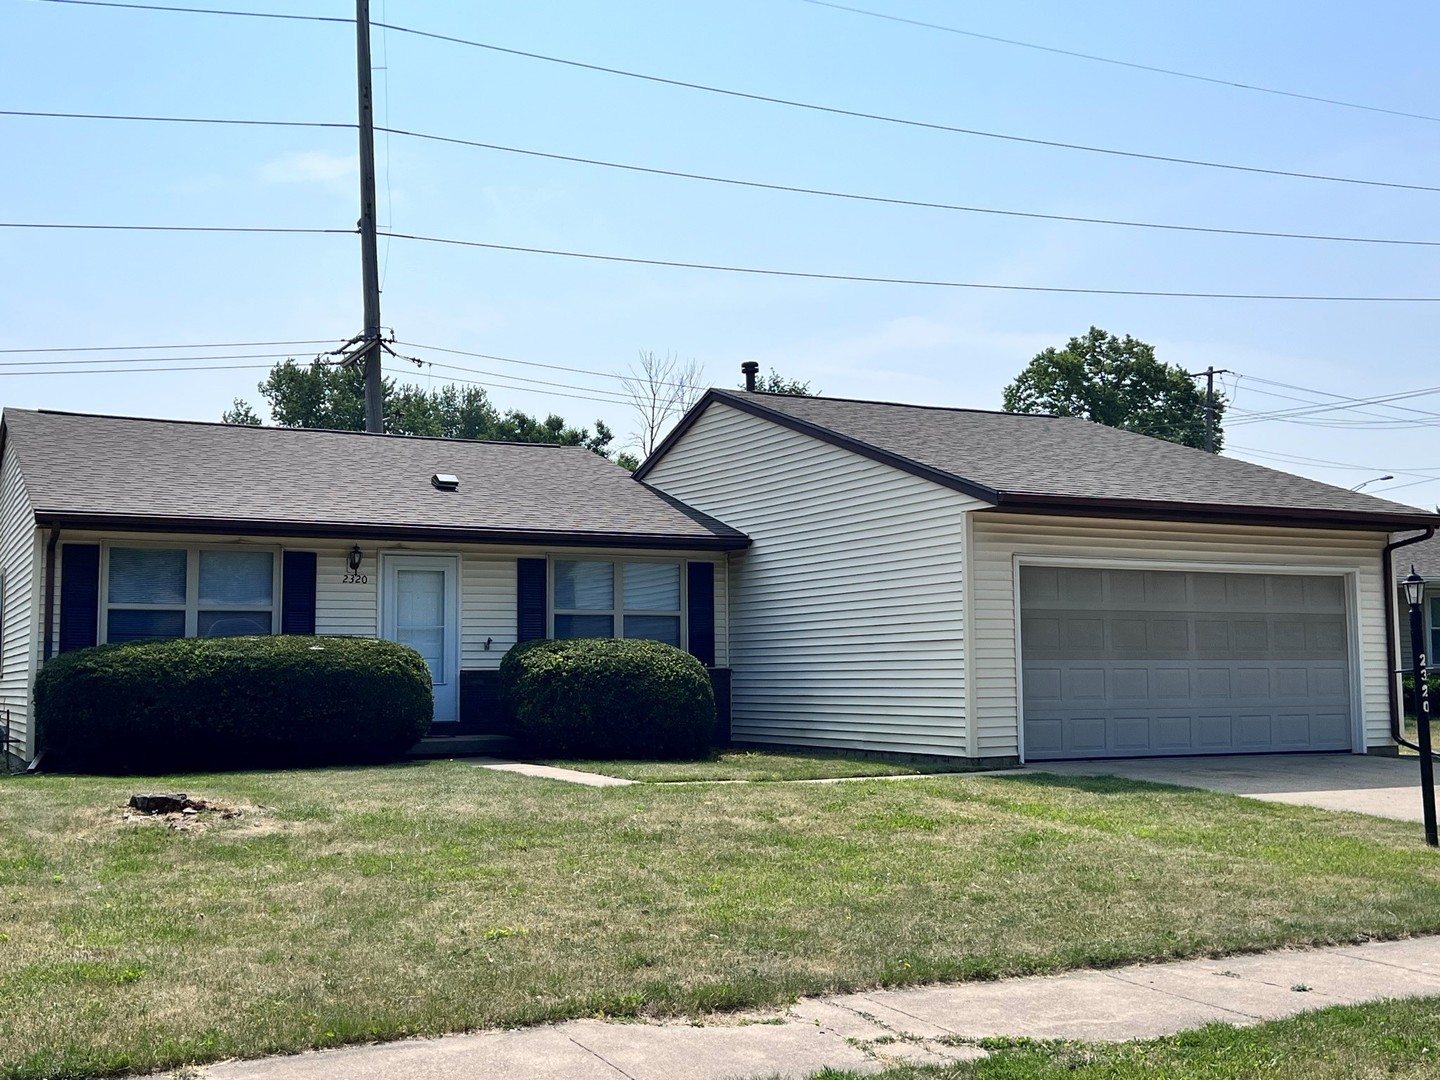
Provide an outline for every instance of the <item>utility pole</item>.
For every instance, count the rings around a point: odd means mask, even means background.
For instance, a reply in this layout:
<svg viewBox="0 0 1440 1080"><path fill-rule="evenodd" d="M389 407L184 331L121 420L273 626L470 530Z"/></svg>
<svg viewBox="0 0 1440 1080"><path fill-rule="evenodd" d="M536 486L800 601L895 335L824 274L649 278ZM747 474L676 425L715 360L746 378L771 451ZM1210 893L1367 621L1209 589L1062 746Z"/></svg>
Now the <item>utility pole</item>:
<svg viewBox="0 0 1440 1080"><path fill-rule="evenodd" d="M363 363L365 382L365 405L366 431L374 433L383 433L383 402L380 294L376 229L376 183L374 149L374 129L369 0L356 0L356 34L361 217L358 222L361 240L364 323L359 349L353 359Z"/></svg>
<svg viewBox="0 0 1440 1080"><path fill-rule="evenodd" d="M1214 384L1215 376L1230 373L1228 369L1216 369L1210 366L1204 372L1186 373L1193 378L1205 376L1207 380L1206 399L1206 450L1213 454L1215 450L1215 405Z"/></svg>

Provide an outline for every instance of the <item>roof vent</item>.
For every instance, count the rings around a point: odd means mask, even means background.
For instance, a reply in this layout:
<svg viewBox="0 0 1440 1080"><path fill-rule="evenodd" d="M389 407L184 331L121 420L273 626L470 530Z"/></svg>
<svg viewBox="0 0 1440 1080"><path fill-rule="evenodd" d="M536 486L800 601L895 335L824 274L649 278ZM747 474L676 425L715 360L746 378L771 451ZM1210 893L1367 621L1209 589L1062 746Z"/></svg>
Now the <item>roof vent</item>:
<svg viewBox="0 0 1440 1080"><path fill-rule="evenodd" d="M437 473L432 475L431 482L435 488L444 491L455 491L459 489L460 481L457 475L442 473Z"/></svg>

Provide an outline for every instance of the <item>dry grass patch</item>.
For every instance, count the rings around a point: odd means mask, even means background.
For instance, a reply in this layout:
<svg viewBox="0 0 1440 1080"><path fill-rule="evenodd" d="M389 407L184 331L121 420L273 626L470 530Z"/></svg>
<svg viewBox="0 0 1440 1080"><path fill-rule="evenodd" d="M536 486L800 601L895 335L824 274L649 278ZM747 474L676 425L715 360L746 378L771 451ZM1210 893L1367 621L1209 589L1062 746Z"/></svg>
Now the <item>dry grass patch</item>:
<svg viewBox="0 0 1440 1080"><path fill-rule="evenodd" d="M1231 950L1440 931L1440 864L1410 825L1105 778L937 777L896 784L578 787L442 761L387 767L131 780L37 776L0 781L0 1077L89 1076L311 1047L592 1015L662 1015L784 1003L795 995L876 985L1026 973ZM256 811L194 831L114 826L110 818L132 790L175 789Z"/></svg>
<svg viewBox="0 0 1440 1080"><path fill-rule="evenodd" d="M688 761L665 761L545 760L544 764L653 783L729 781L769 782L864 777L902 776L975 771L957 763L887 761L836 753L816 752L806 753L759 750L721 750L707 758Z"/></svg>

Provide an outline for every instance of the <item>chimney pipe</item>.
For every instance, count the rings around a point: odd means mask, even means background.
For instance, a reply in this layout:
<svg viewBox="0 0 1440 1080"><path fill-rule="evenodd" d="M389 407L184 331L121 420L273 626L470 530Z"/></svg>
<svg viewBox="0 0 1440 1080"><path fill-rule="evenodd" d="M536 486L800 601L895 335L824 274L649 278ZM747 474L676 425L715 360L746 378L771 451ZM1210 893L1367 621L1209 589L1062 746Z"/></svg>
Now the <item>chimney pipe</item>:
<svg viewBox="0 0 1440 1080"><path fill-rule="evenodd" d="M745 388L747 392L756 392L756 379L759 369L759 365L757 361L749 360L741 363L741 368L745 381Z"/></svg>

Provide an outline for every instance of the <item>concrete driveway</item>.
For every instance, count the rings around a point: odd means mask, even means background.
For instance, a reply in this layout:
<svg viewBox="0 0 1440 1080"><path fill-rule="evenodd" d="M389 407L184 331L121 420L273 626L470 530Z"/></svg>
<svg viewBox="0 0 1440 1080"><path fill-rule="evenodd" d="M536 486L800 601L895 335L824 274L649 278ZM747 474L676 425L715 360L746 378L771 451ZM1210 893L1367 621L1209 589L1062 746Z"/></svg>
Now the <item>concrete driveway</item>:
<svg viewBox="0 0 1440 1080"><path fill-rule="evenodd" d="M1418 760L1413 757L1400 758L1343 754L1298 754L1160 758L1094 761L1047 762L1027 767L1022 771L1070 776L1105 775L1213 790L1268 801L1307 805L1329 810L1350 811L1409 821L1422 821Z"/></svg>

